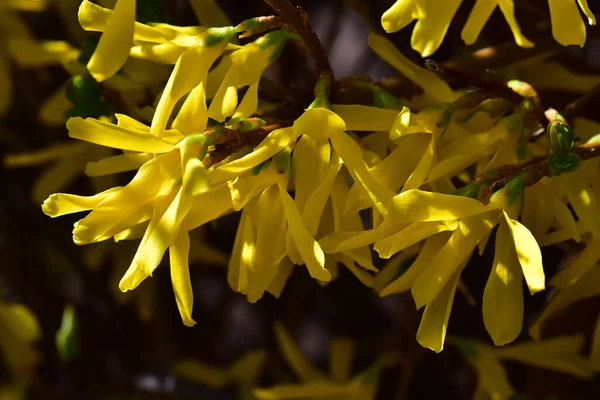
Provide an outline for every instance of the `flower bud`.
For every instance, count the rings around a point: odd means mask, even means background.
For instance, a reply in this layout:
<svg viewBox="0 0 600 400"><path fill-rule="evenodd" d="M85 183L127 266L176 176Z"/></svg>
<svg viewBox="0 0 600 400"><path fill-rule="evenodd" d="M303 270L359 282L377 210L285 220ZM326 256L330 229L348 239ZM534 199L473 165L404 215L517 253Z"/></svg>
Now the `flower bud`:
<svg viewBox="0 0 600 400"><path fill-rule="evenodd" d="M547 130L552 154L556 154L566 156L570 152L574 142L574 136L571 128L565 123L555 118L549 125Z"/></svg>

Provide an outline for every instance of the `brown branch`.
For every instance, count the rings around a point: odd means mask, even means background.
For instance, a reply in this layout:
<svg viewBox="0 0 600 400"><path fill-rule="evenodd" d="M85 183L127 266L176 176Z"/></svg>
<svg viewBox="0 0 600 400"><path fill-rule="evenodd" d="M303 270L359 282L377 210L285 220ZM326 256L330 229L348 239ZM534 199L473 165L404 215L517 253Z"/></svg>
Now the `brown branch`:
<svg viewBox="0 0 600 400"><path fill-rule="evenodd" d="M289 121L276 121L265 119L268 124L254 129L245 131L235 128L228 128L224 126L220 128L222 134L217 137L215 147L209 151L203 162L207 168L221 161L244 148L249 147L254 147L264 140L269 134L275 130L291 126L293 122ZM205 134L209 135L216 132L205 131Z"/></svg>
<svg viewBox="0 0 600 400"><path fill-rule="evenodd" d="M295 32L297 32L303 40L311 57L314 62L320 77L330 84L333 80L333 72L328 59L327 54L310 23L307 15L301 7L295 7L287 0L265 0L265 2L275 10Z"/></svg>
<svg viewBox="0 0 600 400"><path fill-rule="evenodd" d="M478 198L483 201L487 200L492 193L503 188L506 184L519 175L525 174L525 186L532 186L544 177L553 175L548 162L548 158L544 156L534 158L523 164L513 164L500 167L495 170L495 176L494 180L490 182L490 178L485 173L475 179L475 182L480 183L480 189ZM578 155L582 161L600 156L600 143L594 143L575 146L571 149L571 153Z"/></svg>

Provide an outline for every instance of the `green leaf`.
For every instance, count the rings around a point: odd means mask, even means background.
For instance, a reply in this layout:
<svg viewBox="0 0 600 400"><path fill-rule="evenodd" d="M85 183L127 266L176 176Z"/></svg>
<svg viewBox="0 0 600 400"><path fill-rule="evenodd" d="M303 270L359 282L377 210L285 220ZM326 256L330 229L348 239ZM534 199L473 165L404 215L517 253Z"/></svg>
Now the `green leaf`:
<svg viewBox="0 0 600 400"><path fill-rule="evenodd" d="M79 352L78 327L78 319L74 308L71 304L67 304L64 309L61 325L56 335L55 341L58 353L63 362L67 362L77 357Z"/></svg>

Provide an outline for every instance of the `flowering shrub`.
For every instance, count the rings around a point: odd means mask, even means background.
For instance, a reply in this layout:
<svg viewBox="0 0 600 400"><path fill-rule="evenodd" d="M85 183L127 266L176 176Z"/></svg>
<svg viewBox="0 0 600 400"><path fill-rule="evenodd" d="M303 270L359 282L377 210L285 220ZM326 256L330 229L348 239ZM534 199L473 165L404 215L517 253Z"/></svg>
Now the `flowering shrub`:
<svg viewBox="0 0 600 400"><path fill-rule="evenodd" d="M268 295L280 298L293 271L304 270L321 286L327 286L346 269L369 291L383 297L404 293L410 308L423 309L414 332L419 345L439 353L450 343L459 349L478 375L474 398L508 399L517 394L501 361L511 360L591 380L599 367L600 319L596 323L589 356L581 353L586 336L543 337L545 322L579 300L599 296L600 184L597 126L574 117L597 88L567 106L554 105L537 91L572 73L533 54L512 60L494 58L494 63L509 68L481 77L448 61L410 59L384 34L374 29L365 40L372 51L405 79L379 82L364 74L338 78L305 12L285 0L265 0L277 14L231 22L213 1L191 1L200 25L182 26L163 21L159 1L119 0L112 5L83 0L76 10L80 26L87 32L79 50L65 41L37 41L17 19L8 21L0 55L0 73L6 76L11 61L19 69L61 64L69 77L39 110L40 121L51 126L65 121L70 140L35 152L7 154L4 165L14 167L56 162L34 184L33 195L48 217L78 214L71 237L76 245L135 240L137 248L128 254L120 242L86 253L83 264L98 266L97 258L109 256L117 267L119 291L137 293L140 318L153 318L148 301L158 295L141 284L161 268L170 270L171 287L184 326L205 325L195 312L190 260L227 265L227 284L253 304ZM236 385L238 398L276 399L299 398L376 399L381 371L399 366L409 383L414 361L402 351L376 355L362 372L353 373L354 338L340 337L330 343L330 373L325 373L306 358L282 323L273 324L278 350L300 382L290 379L260 380L267 356L265 350L253 350L225 367L214 367L192 359L175 362L174 375L215 388ZM380 18L385 32L405 31L416 20L409 45L423 57L434 57L463 1L397 0ZM29 384L13 355L12 337L29 355L31 342L39 335L34 316L20 306L0 303L0 336L0 344L17 386ZM476 0L459 35L468 46L475 43L497 6L520 47L536 49L512 0ZM552 34L558 44L585 46L587 24L595 25L594 13L585 0L548 0ZM303 50L313 62L316 75L309 98L267 78L290 47ZM489 339L455 336L448 327L457 289L478 305ZM230 255L206 243L206 230L239 215ZM66 309L57 343L65 361L72 357L75 315ZM490 271L480 299L474 299L462 277L472 269ZM0 5L8 13L42 10L47 2L21 0ZM65 193L81 174L94 178L92 196ZM528 314L526 305L550 287L557 292L538 315ZM567 256L564 269L550 268L546 248L562 248ZM537 65L552 70L554 82L529 72L530 81L520 78ZM0 113L9 110L11 87L0 89ZM587 80L574 91L587 91L592 87ZM574 88L584 76L572 75Z"/></svg>

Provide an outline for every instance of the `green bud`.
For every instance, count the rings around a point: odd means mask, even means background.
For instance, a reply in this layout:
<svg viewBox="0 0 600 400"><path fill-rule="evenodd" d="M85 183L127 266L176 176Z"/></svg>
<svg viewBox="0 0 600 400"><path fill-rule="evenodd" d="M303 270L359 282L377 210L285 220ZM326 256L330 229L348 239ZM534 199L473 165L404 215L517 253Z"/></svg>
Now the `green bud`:
<svg viewBox="0 0 600 400"><path fill-rule="evenodd" d="M580 161L579 156L573 153L568 153L564 155L555 153L548 156L548 164L553 176L554 175L558 175L563 173L575 171L579 165Z"/></svg>
<svg viewBox="0 0 600 400"><path fill-rule="evenodd" d="M519 199L522 201L525 187L526 174L519 174L514 178L507 183L505 187L506 202L508 206L512 205L515 201Z"/></svg>
<svg viewBox="0 0 600 400"><path fill-rule="evenodd" d="M231 26L227 26L225 27L216 27L208 28L206 32L208 33L204 40L204 46L211 47L220 44L225 41L228 42L231 40L236 32L236 28Z"/></svg>
<svg viewBox="0 0 600 400"><path fill-rule="evenodd" d="M401 109L403 105L398 98L393 95L384 89L375 85L370 84L371 89L373 93L373 103L374 107L385 109Z"/></svg>
<svg viewBox="0 0 600 400"><path fill-rule="evenodd" d="M507 86L517 93L524 97L533 97L537 96L537 93L531 85L525 82L517 80L511 80L507 82Z"/></svg>
<svg viewBox="0 0 600 400"><path fill-rule="evenodd" d="M58 353L63 362L67 362L77 357L79 352L78 327L78 319L74 307L71 305L66 305L63 311L63 313L61 325L55 337L55 342Z"/></svg>
<svg viewBox="0 0 600 400"><path fill-rule="evenodd" d="M547 131L552 154L566 155L570 152L574 142L574 137L572 129L565 123L555 118L548 126Z"/></svg>
<svg viewBox="0 0 600 400"><path fill-rule="evenodd" d="M463 187L456 190L453 194L455 195L473 198L473 199L477 199L479 195L480 189L480 184L474 181L469 183Z"/></svg>

